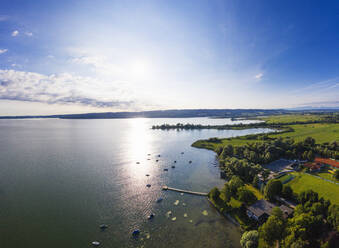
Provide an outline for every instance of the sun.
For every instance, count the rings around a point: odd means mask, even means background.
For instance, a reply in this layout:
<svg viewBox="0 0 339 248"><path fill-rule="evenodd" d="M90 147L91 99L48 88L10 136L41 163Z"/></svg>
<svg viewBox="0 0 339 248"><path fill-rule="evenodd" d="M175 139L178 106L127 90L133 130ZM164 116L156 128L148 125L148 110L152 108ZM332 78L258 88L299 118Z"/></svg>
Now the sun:
<svg viewBox="0 0 339 248"><path fill-rule="evenodd" d="M144 59L137 59L132 62L130 66L130 76L137 79L146 79L150 77L151 75L151 71L152 67L150 62L148 60Z"/></svg>

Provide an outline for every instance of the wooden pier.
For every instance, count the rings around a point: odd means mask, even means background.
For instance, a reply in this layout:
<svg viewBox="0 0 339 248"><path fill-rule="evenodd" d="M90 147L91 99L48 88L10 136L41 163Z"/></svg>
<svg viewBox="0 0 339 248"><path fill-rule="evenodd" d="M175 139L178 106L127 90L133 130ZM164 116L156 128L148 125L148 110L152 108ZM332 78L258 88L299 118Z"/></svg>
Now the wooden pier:
<svg viewBox="0 0 339 248"><path fill-rule="evenodd" d="M175 191L177 192L190 194L202 196L206 196L209 194L207 193L200 192L196 192L185 190L179 189L166 186L164 186L163 185L162 190L166 190Z"/></svg>

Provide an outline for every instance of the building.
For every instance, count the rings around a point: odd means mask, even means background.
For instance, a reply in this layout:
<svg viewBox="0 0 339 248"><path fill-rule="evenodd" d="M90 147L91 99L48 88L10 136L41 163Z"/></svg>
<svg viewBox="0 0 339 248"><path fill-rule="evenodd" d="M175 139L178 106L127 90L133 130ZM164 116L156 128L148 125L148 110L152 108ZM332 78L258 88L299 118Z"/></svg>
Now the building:
<svg viewBox="0 0 339 248"><path fill-rule="evenodd" d="M267 201L263 199L258 201L252 205L248 207L246 212L248 216L249 217L261 223L265 222L267 219L271 214L272 210L276 205ZM285 218L289 217L293 212L293 209L290 208L284 205L281 205L280 208L281 209L283 213Z"/></svg>
<svg viewBox="0 0 339 248"><path fill-rule="evenodd" d="M320 158L319 157L315 158L314 162L317 163L324 165L328 165L336 169L339 169L339 162L333 159L324 158Z"/></svg>

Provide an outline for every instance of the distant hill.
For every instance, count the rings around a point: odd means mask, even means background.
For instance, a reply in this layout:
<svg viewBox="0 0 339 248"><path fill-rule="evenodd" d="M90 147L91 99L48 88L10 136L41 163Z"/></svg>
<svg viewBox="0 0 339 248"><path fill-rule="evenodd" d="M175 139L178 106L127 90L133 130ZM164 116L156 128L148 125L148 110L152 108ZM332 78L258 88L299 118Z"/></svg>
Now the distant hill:
<svg viewBox="0 0 339 248"><path fill-rule="evenodd" d="M152 111L130 112L116 112L94 113L76 114L56 115L16 116L0 116L0 119L17 119L40 118L49 118L72 119L106 119L129 118L138 118L142 117L147 118L179 118L202 117L225 118L248 118L257 116L272 115L286 114L295 113L323 113L338 112L339 110L330 109L326 109L318 110L320 109L308 110L298 110L276 109L185 109L181 110L160 110Z"/></svg>

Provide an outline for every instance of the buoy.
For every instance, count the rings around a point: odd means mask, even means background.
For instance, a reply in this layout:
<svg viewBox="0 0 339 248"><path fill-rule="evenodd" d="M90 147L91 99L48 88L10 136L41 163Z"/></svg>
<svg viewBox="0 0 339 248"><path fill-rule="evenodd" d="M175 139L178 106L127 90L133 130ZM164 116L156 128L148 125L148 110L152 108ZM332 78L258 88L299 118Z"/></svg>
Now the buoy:
<svg viewBox="0 0 339 248"><path fill-rule="evenodd" d="M153 213L149 215L148 218L149 220L154 218L155 215Z"/></svg>
<svg viewBox="0 0 339 248"><path fill-rule="evenodd" d="M100 227L100 229L104 230L108 228L109 227L105 224L101 224Z"/></svg>
<svg viewBox="0 0 339 248"><path fill-rule="evenodd" d="M97 241L93 241L92 244L94 246L99 246L100 244L101 243Z"/></svg>
<svg viewBox="0 0 339 248"><path fill-rule="evenodd" d="M140 234L140 230L138 229L137 229L133 231L132 235L134 236L138 236Z"/></svg>

